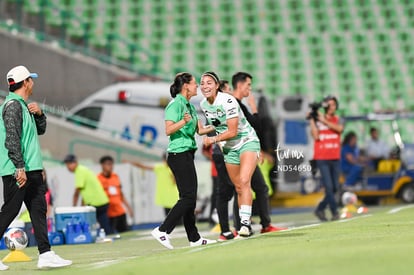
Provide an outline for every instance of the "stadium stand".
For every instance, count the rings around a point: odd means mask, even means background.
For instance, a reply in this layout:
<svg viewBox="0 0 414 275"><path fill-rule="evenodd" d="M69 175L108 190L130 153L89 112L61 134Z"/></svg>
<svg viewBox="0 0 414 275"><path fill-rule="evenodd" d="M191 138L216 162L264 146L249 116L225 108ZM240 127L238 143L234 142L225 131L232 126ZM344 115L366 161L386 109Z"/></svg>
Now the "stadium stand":
<svg viewBox="0 0 414 275"><path fill-rule="evenodd" d="M23 12L43 18L47 30L62 30L71 41L105 52L115 59L132 64L132 68L153 69L156 61L158 72L170 75L178 71L187 70L198 74L206 70L216 70L222 78L230 78L231 74L239 70L250 71L255 77L255 86L262 89L269 95L301 94L318 99L327 94L337 94L341 98L343 115L380 110L404 110L413 108L414 82L414 52L413 48L414 2L409 0L390 1L386 0L229 0L194 1L178 0L124 0L25 0L15 1L5 0L8 9L18 2L23 2Z"/></svg>

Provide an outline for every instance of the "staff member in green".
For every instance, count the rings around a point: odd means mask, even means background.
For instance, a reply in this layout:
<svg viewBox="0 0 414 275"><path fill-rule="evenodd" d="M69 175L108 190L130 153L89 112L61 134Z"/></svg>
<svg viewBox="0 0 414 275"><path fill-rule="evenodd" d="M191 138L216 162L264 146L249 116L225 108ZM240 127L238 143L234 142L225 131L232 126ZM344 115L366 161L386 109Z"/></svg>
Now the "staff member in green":
<svg viewBox="0 0 414 275"><path fill-rule="evenodd" d="M166 133L169 138L168 155L167 162L171 169L174 175L179 193L179 199L167 216L163 223L152 231L152 236L160 242L165 248L174 249L170 242L169 235L182 218L189 242L191 246L195 246L204 245L217 242L216 241L203 238L199 235L198 230L195 224L195 216L194 211L196 206L197 190L197 177L194 162L194 154L197 148L195 137L196 131L200 135L213 131L214 127L208 127L204 128L198 118L195 107L189 102L190 98L197 95L197 84L195 79L190 73L181 73L176 75L174 82L170 88L170 93L173 99L168 105L165 110L165 129Z"/></svg>
<svg viewBox="0 0 414 275"><path fill-rule="evenodd" d="M66 165L67 169L75 175L75 191L73 197L73 206L77 205L79 199L79 195L83 196L82 197L82 205L87 205L96 207L96 218L99 223L101 228L105 230L106 234L112 234L113 232L112 228L110 225L108 214L107 214L109 206L109 199L104 190L95 173L91 170L84 166L79 164L75 155L70 154L65 157L64 162Z"/></svg>
<svg viewBox="0 0 414 275"><path fill-rule="evenodd" d="M28 99L32 94L34 83L33 78L37 78L37 74L29 72L25 66L18 66L11 69L7 74L7 81L9 85L9 94L0 108L0 173L3 183L3 193L4 203L0 212L0 237L4 234L7 228L17 215L24 201L30 214L39 251L38 268L51 268L71 265L72 261L63 259L51 251L47 233L46 213L47 209L45 197L46 187L42 175L43 166L40 146L38 136L44 134L46 130L46 117L36 102L27 104ZM0 270L5 270L9 268L0 261Z"/></svg>

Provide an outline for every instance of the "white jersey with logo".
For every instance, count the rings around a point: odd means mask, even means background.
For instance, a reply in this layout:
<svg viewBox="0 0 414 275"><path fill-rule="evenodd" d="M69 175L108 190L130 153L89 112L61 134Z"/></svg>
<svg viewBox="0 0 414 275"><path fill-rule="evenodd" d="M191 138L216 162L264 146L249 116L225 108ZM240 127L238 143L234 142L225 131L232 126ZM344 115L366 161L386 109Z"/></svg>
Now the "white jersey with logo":
<svg viewBox="0 0 414 275"><path fill-rule="evenodd" d="M201 107L206 117L208 124L215 126L217 133L222 133L228 130L227 120L233 118L238 117L238 127L236 136L228 140L224 141L223 148L236 150L242 147L243 144L250 141L255 141L259 142L259 140L254 129L249 123L245 117L236 99L232 96L226 93L218 92L217 96L212 105L205 98L200 104Z"/></svg>

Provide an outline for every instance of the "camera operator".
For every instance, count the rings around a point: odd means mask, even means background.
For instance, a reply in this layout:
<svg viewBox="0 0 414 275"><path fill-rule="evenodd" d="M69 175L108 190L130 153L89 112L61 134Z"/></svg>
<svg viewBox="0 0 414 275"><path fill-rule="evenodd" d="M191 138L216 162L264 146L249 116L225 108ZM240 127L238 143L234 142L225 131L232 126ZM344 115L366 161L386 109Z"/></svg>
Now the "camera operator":
<svg viewBox="0 0 414 275"><path fill-rule="evenodd" d="M339 220L339 215L335 198L335 194L338 190L339 186L340 160L340 146L341 142L340 137L343 127L338 116L335 114L338 107L338 101L336 97L332 96L326 96L320 106L324 107L324 114L318 111L313 110L314 115L310 115L310 122L311 134L315 141L314 144L314 160L316 160L317 166L320 171L321 177L321 181L325 190L325 195L323 199L317 207L314 213L321 221L327 221L325 213L325 209L328 205L333 216L331 220Z"/></svg>

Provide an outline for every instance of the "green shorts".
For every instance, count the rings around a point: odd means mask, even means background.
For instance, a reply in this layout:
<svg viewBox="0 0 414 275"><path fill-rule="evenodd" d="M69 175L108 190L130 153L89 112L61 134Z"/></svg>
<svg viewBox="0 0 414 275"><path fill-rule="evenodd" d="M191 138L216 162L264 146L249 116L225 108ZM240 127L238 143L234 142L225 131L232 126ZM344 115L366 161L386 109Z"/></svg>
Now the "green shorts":
<svg viewBox="0 0 414 275"><path fill-rule="evenodd" d="M256 152L259 159L260 149L260 143L257 141L250 141L246 143L240 148L238 149L227 149L223 148L224 159L226 163L239 165L240 163L240 156L242 153L247 151Z"/></svg>

